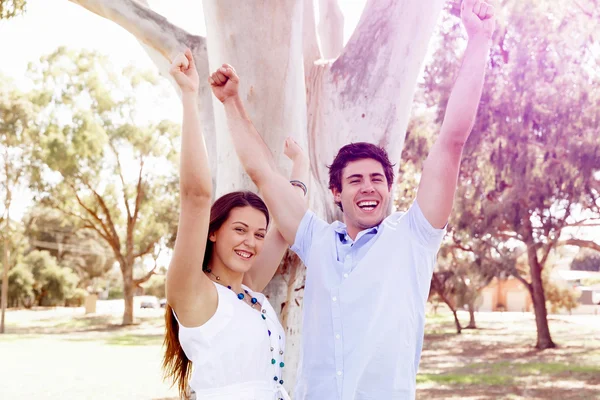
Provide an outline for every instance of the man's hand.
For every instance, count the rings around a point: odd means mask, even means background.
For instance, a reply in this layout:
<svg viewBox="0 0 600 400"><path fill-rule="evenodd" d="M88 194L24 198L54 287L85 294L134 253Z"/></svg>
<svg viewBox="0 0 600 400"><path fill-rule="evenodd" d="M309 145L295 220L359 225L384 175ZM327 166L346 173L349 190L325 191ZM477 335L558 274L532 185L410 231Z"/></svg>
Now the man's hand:
<svg viewBox="0 0 600 400"><path fill-rule="evenodd" d="M199 83L199 79L193 57L190 49L186 49L184 53L180 53L175 56L173 60L169 71L183 92L188 92L195 93L198 91Z"/></svg>
<svg viewBox="0 0 600 400"><path fill-rule="evenodd" d="M223 64L223 66L213 73L208 79L209 82L214 95L223 103L224 103L230 98L238 97L239 78L233 67L227 64Z"/></svg>
<svg viewBox="0 0 600 400"><path fill-rule="evenodd" d="M285 142L284 147L284 153L291 161L295 161L301 157L305 157L304 153L300 146L290 137L288 137Z"/></svg>
<svg viewBox="0 0 600 400"><path fill-rule="evenodd" d="M476 0L463 0L461 6L461 18L470 39L477 37L482 37L490 40L495 29L494 7L484 1Z"/></svg>

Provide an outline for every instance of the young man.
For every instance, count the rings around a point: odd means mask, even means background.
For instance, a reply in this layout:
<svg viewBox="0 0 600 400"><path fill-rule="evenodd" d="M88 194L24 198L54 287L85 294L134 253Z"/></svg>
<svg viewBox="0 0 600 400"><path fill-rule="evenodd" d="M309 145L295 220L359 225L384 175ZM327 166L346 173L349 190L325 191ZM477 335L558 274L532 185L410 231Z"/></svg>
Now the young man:
<svg viewBox="0 0 600 400"><path fill-rule="evenodd" d="M394 175L386 151L367 143L355 143L342 147L330 168L330 185L335 201L343 211L343 222L328 224L312 213L297 195L288 181L276 169L272 156L248 117L238 95L238 78L232 67L225 65L209 78L215 96L224 104L233 141L242 164L263 195L281 233L307 266L303 311L303 344L295 400L414 399L415 381L422 347L426 301L436 257L452 206L463 147L472 128L481 94L494 25L492 6L477 0L463 0L461 16L469 37L462 66L449 100L440 133L425 163L416 200L406 213L394 213L386 218Z"/></svg>

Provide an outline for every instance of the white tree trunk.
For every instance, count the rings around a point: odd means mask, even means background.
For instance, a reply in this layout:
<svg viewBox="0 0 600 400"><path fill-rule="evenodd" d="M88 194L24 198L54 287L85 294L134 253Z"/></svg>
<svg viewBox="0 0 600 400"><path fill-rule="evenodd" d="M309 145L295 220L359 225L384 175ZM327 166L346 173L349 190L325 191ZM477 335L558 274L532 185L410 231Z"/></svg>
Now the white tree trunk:
<svg viewBox="0 0 600 400"><path fill-rule="evenodd" d="M233 64L242 79L241 94L252 120L272 151L283 173L288 174L291 164L284 159L282 149L285 138L291 136L307 149L311 162L310 202L312 210L330 221L338 216L328 189L328 166L340 147L354 141L365 141L381 145L388 150L392 162L399 162L414 93L429 41L442 6L442 0L369 0L356 30L345 49L341 48L340 33L344 26L335 0L319 0L322 7L320 30L324 57L341 56L336 61L322 61L317 36L313 0L271 0L265 1L203 0L207 34L207 44L202 38L190 35L171 24L164 18L132 0L70 0L118 23L165 58L183 47L192 47L201 78L224 63ZM200 103L217 196L230 191L254 187L240 166L229 136L222 106L210 104L210 88L201 86ZM283 306L282 320L286 323L288 348L284 378L288 390L293 388L300 346L301 310L305 270L287 257L279 272L265 292L276 310Z"/></svg>
<svg viewBox="0 0 600 400"><path fill-rule="evenodd" d="M287 174L292 164L284 162L283 147L286 136L292 136L302 147L306 148L306 114L302 52L303 14L302 0L283 0L260 2L253 2L233 0L203 0L207 34L209 65L212 71L225 63L232 64L241 78L240 94L255 125L272 151L278 164L282 166L282 171ZM215 117L217 136L217 149L218 165L228 167L217 170L217 195L253 186L240 165L228 133L223 108L215 99Z"/></svg>
<svg viewBox="0 0 600 400"><path fill-rule="evenodd" d="M322 54L325 59L335 59L340 55L343 49L344 23L344 16L338 4L338 0L318 0L319 4L319 34Z"/></svg>

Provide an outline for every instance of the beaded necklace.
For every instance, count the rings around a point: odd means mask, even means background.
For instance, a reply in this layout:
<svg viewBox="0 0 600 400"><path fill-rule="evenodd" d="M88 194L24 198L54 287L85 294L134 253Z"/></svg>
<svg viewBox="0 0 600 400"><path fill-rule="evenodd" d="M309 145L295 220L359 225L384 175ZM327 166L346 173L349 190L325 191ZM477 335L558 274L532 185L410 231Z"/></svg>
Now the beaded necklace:
<svg viewBox="0 0 600 400"><path fill-rule="evenodd" d="M230 285L227 285L222 282L220 277L213 273L211 269L206 269L205 272L213 276L217 282L223 286L225 286L236 294L239 299L249 305L253 310L256 305L259 305L261 309L261 313L260 314L263 320L266 322L266 316L267 310L258 302L257 298L251 295L248 290L244 289L243 292L237 293L234 291ZM285 382L279 377L274 375L274 381L279 383L281 386ZM274 365L278 362L272 355L271 364ZM279 364L280 371L285 365L282 359ZM283 357L284 351L280 349L279 355ZM270 351L273 353L275 350L273 346L270 346ZM272 332L267 328L268 335L271 336ZM250 302L244 299L250 298ZM278 337L281 339L281 336Z"/></svg>

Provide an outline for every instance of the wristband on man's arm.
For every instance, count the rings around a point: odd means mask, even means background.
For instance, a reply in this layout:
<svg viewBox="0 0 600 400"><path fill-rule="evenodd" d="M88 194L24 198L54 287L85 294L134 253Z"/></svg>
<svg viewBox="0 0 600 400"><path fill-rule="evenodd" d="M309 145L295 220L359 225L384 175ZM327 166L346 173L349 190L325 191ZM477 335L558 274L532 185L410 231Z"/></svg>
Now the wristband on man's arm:
<svg viewBox="0 0 600 400"><path fill-rule="evenodd" d="M307 194L307 189L306 185L302 182L298 180L292 180L290 181L291 185L301 188L303 191L305 197Z"/></svg>

